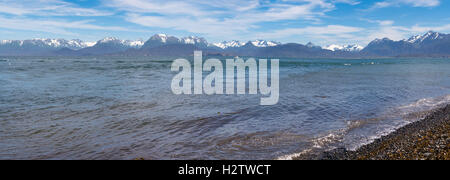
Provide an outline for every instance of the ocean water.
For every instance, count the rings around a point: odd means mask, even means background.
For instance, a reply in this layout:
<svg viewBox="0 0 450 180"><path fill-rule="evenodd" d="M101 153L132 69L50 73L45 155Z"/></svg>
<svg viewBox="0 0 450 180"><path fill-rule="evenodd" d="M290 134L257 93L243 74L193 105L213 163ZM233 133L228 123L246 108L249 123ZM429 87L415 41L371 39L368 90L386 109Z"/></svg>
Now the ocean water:
<svg viewBox="0 0 450 180"><path fill-rule="evenodd" d="M172 59L131 58L115 57L51 58L29 57L1 57L0 62L0 159L132 159L136 158L155 159L289 159L293 156L319 152L342 147L354 149L411 122L417 121L432 110L450 102L450 59L375 59L353 60L331 59L280 59L280 102L273 106L259 106L260 95L173 95L170 86L174 74L170 70Z"/></svg>

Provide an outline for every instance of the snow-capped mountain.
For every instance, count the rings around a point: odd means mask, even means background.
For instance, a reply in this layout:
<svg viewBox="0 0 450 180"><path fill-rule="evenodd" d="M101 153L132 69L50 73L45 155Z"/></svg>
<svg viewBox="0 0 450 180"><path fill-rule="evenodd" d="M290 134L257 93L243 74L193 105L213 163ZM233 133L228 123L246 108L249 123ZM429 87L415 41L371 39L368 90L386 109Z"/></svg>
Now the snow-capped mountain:
<svg viewBox="0 0 450 180"><path fill-rule="evenodd" d="M423 35L421 35L413 36L407 40L403 40L410 43L421 43L425 41L431 41L435 40L442 39L445 37L445 34L441 34L437 32L430 31Z"/></svg>
<svg viewBox="0 0 450 180"><path fill-rule="evenodd" d="M118 53L123 52L129 49L137 49L141 48L144 44L145 43L141 40L134 41L128 40L123 40L113 37L108 37L103 39L96 42L94 46L81 49L75 52L65 51L63 53L68 54L73 55L71 54L80 55L97 55L114 54Z"/></svg>
<svg viewBox="0 0 450 180"><path fill-rule="evenodd" d="M149 39L152 41L156 41L167 44L175 43L179 43L180 41L177 37L171 36L169 36L165 34L157 34L153 36Z"/></svg>
<svg viewBox="0 0 450 180"><path fill-rule="evenodd" d="M85 42L75 39L76 40L54 39L32 39L30 40L2 40L0 44L0 55L14 56L19 55L23 56L32 55L47 55L54 51L60 50L61 49L65 49L74 51L83 49L91 47L97 43Z"/></svg>
<svg viewBox="0 0 450 180"><path fill-rule="evenodd" d="M420 35L415 35L417 36L413 36L407 40L403 40L408 42L411 43L417 43L415 42L420 41L418 40L422 38L422 36Z"/></svg>
<svg viewBox="0 0 450 180"><path fill-rule="evenodd" d="M157 34L153 36L142 46L145 48L152 48L164 45L183 44L194 45L200 47L207 47L208 43L206 39L199 37L193 36L185 37L180 39L176 37L167 35L165 34Z"/></svg>
<svg viewBox="0 0 450 180"><path fill-rule="evenodd" d="M91 47L95 45L96 45L97 42L83 42L86 47Z"/></svg>
<svg viewBox="0 0 450 180"><path fill-rule="evenodd" d="M271 41L261 40L258 40L254 41L250 41L250 42L253 46L260 47L272 47L280 45L282 43Z"/></svg>
<svg viewBox="0 0 450 180"><path fill-rule="evenodd" d="M242 47L248 44L257 47L272 47L280 45L281 43L276 42L272 41L261 40L251 41L247 42L249 43L243 43L239 41L235 40L231 41L225 41L221 43L214 43L211 45L218 47L222 49L233 48L237 48Z"/></svg>
<svg viewBox="0 0 450 180"><path fill-rule="evenodd" d="M358 52L364 49L365 48L359 45L336 45L332 44L334 45L330 45L322 48L324 49L334 51L341 51L354 52Z"/></svg>
<svg viewBox="0 0 450 180"><path fill-rule="evenodd" d="M137 40L135 41L126 41L126 44L131 47L138 48L142 47L143 46L145 42L142 40Z"/></svg>
<svg viewBox="0 0 450 180"><path fill-rule="evenodd" d="M225 41L221 43L210 43L204 38L195 36L191 36L180 38L175 37L164 34L156 34L149 39L143 46L143 48L152 48L164 45L171 45L175 44L182 45L182 44L191 45L202 48L208 47L224 49L231 48L237 48L245 46L246 44L250 44L256 47L273 47L282 44L277 42L272 41L258 40L254 41L250 41L247 43L243 43L239 41L235 40L231 41Z"/></svg>
<svg viewBox="0 0 450 180"><path fill-rule="evenodd" d="M245 43L240 43L242 42L234 40L232 41L225 41L221 43L214 43L211 45L218 47L222 49L233 48L241 47L245 45Z"/></svg>
<svg viewBox="0 0 450 180"><path fill-rule="evenodd" d="M161 46L166 44L170 44L179 43L179 39L175 37L164 35L166 34L157 34L153 36L147 41L145 43L142 47L145 48L151 48Z"/></svg>
<svg viewBox="0 0 450 180"><path fill-rule="evenodd" d="M442 56L446 56L450 55L450 35L430 31L423 35L412 36L411 38L399 41L395 41L388 38L378 39L371 42L363 51L366 54L381 56Z"/></svg>
<svg viewBox="0 0 450 180"><path fill-rule="evenodd" d="M190 44L199 46L203 47L207 47L208 45L208 43L206 39L204 38L193 36L188 36L190 37L185 37L180 40L181 43L184 44Z"/></svg>
<svg viewBox="0 0 450 180"><path fill-rule="evenodd" d="M108 37L98 41L94 46L104 45L106 44L120 46L131 48L139 48L143 46L144 45L144 41L142 40L138 40L134 41L130 40L123 40L113 37Z"/></svg>
<svg viewBox="0 0 450 180"><path fill-rule="evenodd" d="M165 34L157 34L155 35L150 38L151 39L149 40L158 41L162 43L167 43L167 41L169 38L170 37Z"/></svg>
<svg viewBox="0 0 450 180"><path fill-rule="evenodd" d="M378 39L371 42L368 46L364 48L358 45L331 45L324 47L317 46L311 43L305 45L294 43L283 44L272 41L260 40L243 43L239 41L233 41L209 44L205 38L193 36L179 38L162 34L157 34L153 36L147 41L139 40L135 41L127 40L123 40L111 37L105 38L96 42L85 42L80 40L50 39L10 40L0 40L0 56L77 56L100 55L154 56L188 56L197 50L202 50L205 54L231 56L280 57L348 57L366 57L379 56L384 57L407 56L417 56L450 57L450 34L444 34L431 31L423 35L413 36L411 38L399 41L395 41L388 38Z"/></svg>
<svg viewBox="0 0 450 180"><path fill-rule="evenodd" d="M67 48L71 49L76 50L88 47L95 45L93 44L88 42L84 42L80 40L76 39L72 40L58 39L32 39L30 40L2 40L0 44L2 46L12 46L17 48L22 47L30 47L51 48Z"/></svg>

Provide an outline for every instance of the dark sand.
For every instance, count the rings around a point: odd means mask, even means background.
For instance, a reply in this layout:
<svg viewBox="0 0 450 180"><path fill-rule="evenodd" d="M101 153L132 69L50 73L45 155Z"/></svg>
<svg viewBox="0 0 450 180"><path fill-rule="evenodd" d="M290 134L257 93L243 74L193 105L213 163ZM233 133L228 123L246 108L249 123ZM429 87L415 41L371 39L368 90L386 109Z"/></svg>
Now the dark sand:
<svg viewBox="0 0 450 180"><path fill-rule="evenodd" d="M298 157L297 160L304 159L327 160L450 160L450 104L444 108L436 110L423 120L413 123L401 128L387 136L381 138L370 144L366 145L355 151L348 151L345 149L337 149L329 152L321 153L317 155L305 157Z"/></svg>

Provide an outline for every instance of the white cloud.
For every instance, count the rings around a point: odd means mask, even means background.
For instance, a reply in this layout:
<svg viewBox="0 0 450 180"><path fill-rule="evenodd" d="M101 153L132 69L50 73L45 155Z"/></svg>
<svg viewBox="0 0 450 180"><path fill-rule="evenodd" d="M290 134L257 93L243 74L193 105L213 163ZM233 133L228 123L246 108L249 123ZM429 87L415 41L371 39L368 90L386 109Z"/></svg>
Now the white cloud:
<svg viewBox="0 0 450 180"><path fill-rule="evenodd" d="M104 16L124 13L124 15L114 17L123 17L126 21L146 27L164 28L192 33L212 38L220 39L225 37L235 39L253 35L257 32L264 31L261 23L272 22L278 23L282 21L298 21L314 23L320 22L322 17L325 17L327 12L334 10L336 3L344 3L356 6L360 1L352 0L277 0L273 1L261 0L211 0L207 1L189 0L101 0L103 7L108 7L108 12L90 8L83 8L75 4L60 0L24 0L20 1L10 0L0 0L0 13L11 15L12 19L0 15L2 21L0 27L4 28L47 32L59 34L72 34L71 29L83 29L113 31L131 31L120 27L107 27L96 25L91 21L72 21L62 18L66 16ZM62 19L54 19L60 16Z"/></svg>
<svg viewBox="0 0 450 180"><path fill-rule="evenodd" d="M77 35L74 33L67 30L70 29L84 29L93 30L114 31L131 31L125 28L110 26L100 26L92 24L91 25L92 21L77 21L55 20L46 20L23 18L8 18L0 16L0 28L31 31L45 32L63 35Z"/></svg>
<svg viewBox="0 0 450 180"><path fill-rule="evenodd" d="M437 26L425 26L415 25L410 27L402 26L386 25L388 26L381 26L378 28L372 29L368 31L368 38L366 42L370 41L374 39L388 38L394 40L400 40L407 39L414 35L421 35L429 31L447 32L450 31L450 24L443 24L445 25Z"/></svg>
<svg viewBox="0 0 450 180"><path fill-rule="evenodd" d="M379 25L371 28L367 28L366 33L361 35L366 38L361 40L364 43L368 43L373 40L376 39L388 38L394 40L400 40L407 39L414 35L420 35L425 33L429 31L448 32L450 31L450 24L446 24L439 26L422 26L417 24L412 26L401 26L395 25L395 22L391 20L374 20L361 18L360 20L367 21L367 22Z"/></svg>
<svg viewBox="0 0 450 180"><path fill-rule="evenodd" d="M386 20L382 21L378 21L378 23L382 26L389 26L394 24L394 21L389 20Z"/></svg>
<svg viewBox="0 0 450 180"><path fill-rule="evenodd" d="M152 27L166 28L170 29L186 31L193 33L208 34L216 36L230 36L234 35L238 32L245 32L249 27L240 25L230 21L217 21L217 19L204 17L200 18L175 18L156 16L143 16L136 14L128 14L126 19L130 22L138 24L143 26Z"/></svg>
<svg viewBox="0 0 450 180"><path fill-rule="evenodd" d="M446 25L436 26L425 26L415 25L410 28L412 32L423 32L432 31L445 32L449 32L450 30L450 24L444 24Z"/></svg>
<svg viewBox="0 0 450 180"><path fill-rule="evenodd" d="M114 13L87 8L83 8L71 3L60 0L0 0L0 28L14 30L18 30L53 33L59 35L69 35L73 36L78 35L72 31L78 29L108 31L126 31L135 32L135 30L130 30L126 28L114 26L104 26L96 25L95 20L69 20L64 16L77 16L90 17L111 15Z"/></svg>
<svg viewBox="0 0 450 180"><path fill-rule="evenodd" d="M394 6L407 5L415 7L434 7L440 5L440 0L387 0L379 2L378 2L374 4L374 6L370 9L384 8Z"/></svg>
<svg viewBox="0 0 450 180"><path fill-rule="evenodd" d="M18 1L16 0L0 0L0 13L4 13L13 15L17 15L24 16L22 15L43 16L106 16L111 15L113 13L96 10L94 9L82 8L70 3L64 1L56 0L22 0Z"/></svg>
<svg viewBox="0 0 450 180"><path fill-rule="evenodd" d="M167 28L185 31L192 33L201 34L210 37L232 37L236 38L243 34L259 28L259 23L270 22L277 22L289 20L293 21L300 20L315 22L320 21L320 18L325 16L325 13L335 9L335 3L345 3L355 5L360 3L353 0L279 0L274 2L270 2L263 0L251 0L247 1L235 0L220 0L198 1L193 0L177 1L149 0L104 0L106 6L127 12L126 20L133 23L148 27Z"/></svg>
<svg viewBox="0 0 450 180"><path fill-rule="evenodd" d="M361 3L361 2L354 0L335 0L331 2L338 3L344 3L352 5L357 5Z"/></svg>
<svg viewBox="0 0 450 180"><path fill-rule="evenodd" d="M350 5L360 5L360 0L245 0L210 0L206 1L192 0L101 0L103 10L81 7L75 4L60 0L0 0L0 28L18 30L36 31L68 35L74 35L73 31L77 29L83 29L105 31L116 31L143 32L121 27L96 25L96 21L89 20L77 21L65 18L65 16L84 16L88 17L121 14L121 16L112 16L116 18L123 18L125 21L147 27L162 28L205 36L209 39L222 40L230 40L234 39L247 40L251 38L256 39L284 39L289 41L290 37L301 37L321 44L332 43L367 43L373 39L386 37L396 40L403 39L415 34L420 34L430 30L445 32L450 30L450 25L445 25L434 27L416 25L408 27L396 26L394 21L388 20L364 20L376 24L376 27L357 27L338 25L321 25L324 18L328 18L328 12L335 10L337 3L344 3ZM380 0L371 8L395 7L405 5L415 7L434 7L440 5L440 0ZM275 30L264 29L267 23ZM302 28L291 28L293 26L303 24Z"/></svg>
<svg viewBox="0 0 450 180"><path fill-rule="evenodd" d="M439 26L426 26L416 25L408 27L406 26L396 26L394 21L388 20L381 21L379 20L366 20L379 25L371 28L363 28L357 27L336 25L320 26L311 26L303 28L292 28L279 30L266 33L259 33L255 34L255 38L263 38L276 39L296 36L300 36L308 41L312 39L319 45L340 44L354 44L365 45L375 39L388 38L394 40L400 40L407 39L414 35L421 35L429 31L448 32L450 31L450 24L446 24Z"/></svg>
<svg viewBox="0 0 450 180"><path fill-rule="evenodd" d="M400 40L405 39L410 32L406 31L405 32L406 28L401 27L397 26L383 26L376 29L369 30L368 32L369 34L368 35L367 42L376 39L388 38L394 40Z"/></svg>
<svg viewBox="0 0 450 180"><path fill-rule="evenodd" d="M341 43L342 41L346 41L346 43L354 43L360 41L361 36L358 36L366 30L363 28L349 26L335 25L330 25L326 26L311 26L303 28L291 28L262 33L255 33L256 38L265 38L274 39L287 38L295 36L300 36L308 41L312 39L317 43L321 45L325 45L335 43Z"/></svg>
<svg viewBox="0 0 450 180"><path fill-rule="evenodd" d="M182 14L196 16L205 15L205 12L201 11L198 7L193 4L183 1L169 1L147 0L108 0L103 3L109 7L113 7L117 9L135 13L155 13L167 15L178 14Z"/></svg>
<svg viewBox="0 0 450 180"><path fill-rule="evenodd" d="M414 6L415 7L432 7L440 5L440 0L401 0L399 1L406 4L410 4Z"/></svg>
<svg viewBox="0 0 450 180"><path fill-rule="evenodd" d="M390 26L394 24L395 22L391 20L374 20L362 18L359 19L365 21L366 21L370 23L375 23L381 26Z"/></svg>
<svg viewBox="0 0 450 180"><path fill-rule="evenodd" d="M336 25L330 25L326 26L311 26L303 28L291 28L279 30L267 33L260 33L260 36L275 38L277 38L295 35L338 35L352 33L359 32L365 30L362 28L355 27Z"/></svg>

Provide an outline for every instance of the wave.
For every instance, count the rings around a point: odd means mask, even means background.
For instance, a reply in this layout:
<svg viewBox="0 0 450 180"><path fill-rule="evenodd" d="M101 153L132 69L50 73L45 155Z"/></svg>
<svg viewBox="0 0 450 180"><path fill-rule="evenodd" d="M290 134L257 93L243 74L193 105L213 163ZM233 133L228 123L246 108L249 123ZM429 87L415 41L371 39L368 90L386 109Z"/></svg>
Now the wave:
<svg viewBox="0 0 450 180"><path fill-rule="evenodd" d="M442 108L444 106L448 104L450 104L450 95L446 95L448 96L444 96L432 98L427 98L421 99L415 102L398 108L400 110L403 117L405 119L413 122L424 118L436 109Z"/></svg>
<svg viewBox="0 0 450 180"><path fill-rule="evenodd" d="M397 118L402 120L393 125L389 126L382 130L377 132L375 135L369 136L364 140L352 145L352 147L348 150L355 150L393 132L402 127L425 118L427 116L436 110L450 104L450 94L445 96L428 98L421 99L409 104L397 107L385 115L378 118L374 118L352 121L348 121L348 124L346 128L334 131L322 136L315 138L311 140L312 147L304 150L301 152L282 156L277 158L277 160L292 160L299 157L310 157L311 155L315 155L319 153L333 150L341 146L349 132L365 127L367 125L383 121Z"/></svg>
<svg viewBox="0 0 450 180"><path fill-rule="evenodd" d="M385 118L372 118L370 119L359 120L353 121L348 121L347 123L347 127L345 128L333 131L323 136L318 137L311 139L311 143L312 147L301 152L283 156L277 158L277 160L292 160L297 157L306 156L321 152L330 151L339 147L342 143L347 135L347 134L353 130L361 128L368 124L372 123L373 122L380 121Z"/></svg>

